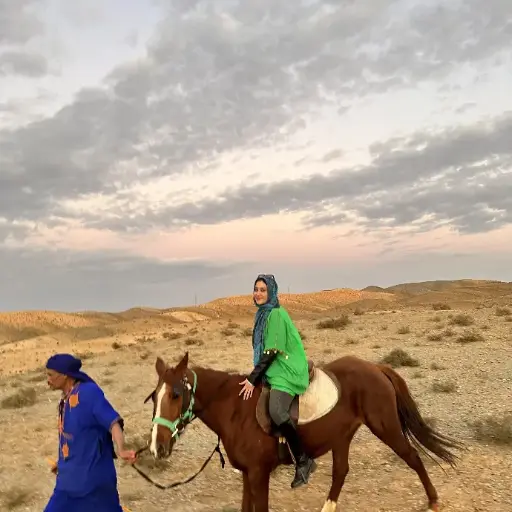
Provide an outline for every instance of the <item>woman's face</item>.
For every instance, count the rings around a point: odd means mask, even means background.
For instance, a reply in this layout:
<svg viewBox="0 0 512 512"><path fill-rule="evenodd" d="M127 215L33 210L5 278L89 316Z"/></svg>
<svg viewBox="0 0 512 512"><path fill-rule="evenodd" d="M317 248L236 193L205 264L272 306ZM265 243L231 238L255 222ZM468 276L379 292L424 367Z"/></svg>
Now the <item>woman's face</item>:
<svg viewBox="0 0 512 512"><path fill-rule="evenodd" d="M254 299L257 305L262 305L266 303L268 299L268 295L267 286L264 281L260 280L258 280L255 284L253 294Z"/></svg>

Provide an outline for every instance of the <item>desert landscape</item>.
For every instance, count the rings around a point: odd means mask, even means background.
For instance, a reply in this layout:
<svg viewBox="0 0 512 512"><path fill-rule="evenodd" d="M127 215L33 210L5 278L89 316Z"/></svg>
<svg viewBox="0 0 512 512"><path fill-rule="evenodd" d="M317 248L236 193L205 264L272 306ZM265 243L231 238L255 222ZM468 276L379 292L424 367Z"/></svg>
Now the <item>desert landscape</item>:
<svg viewBox="0 0 512 512"><path fill-rule="evenodd" d="M371 287L362 290L336 289L307 294L281 294L281 301L298 325L309 357L319 364L347 354L390 364L405 378L424 416L441 431L465 443L467 450L458 453L460 460L456 469L440 467L427 458L423 458L440 496L442 511L512 511L512 340L512 282L464 280L400 284L386 289ZM0 422L2 435L0 509L4 511L41 511L55 484L47 459L55 458L57 447L57 415L58 393L48 390L44 369L45 359L55 352L69 351L83 358L84 369L101 384L110 400L125 418L127 441L135 448L145 445L151 429L151 406L142 402L155 385L154 361L159 355L171 364L188 351L191 363L242 373L251 371L251 333L254 311L250 296L223 298L200 306L159 310L139 307L120 313L83 312L74 314L40 311L0 313ZM418 477L363 426L352 442L349 471L337 509L346 512L389 511L425 511L426 498ZM118 462L119 488L123 505L131 512L233 512L241 509L241 475L228 464L223 470L216 455L201 475L189 484L167 491L157 490L123 462ZM156 479L164 484L185 478L197 471L216 444L216 436L197 420L178 443L170 462L155 463L145 454L139 463ZM276 511L320 511L330 485L331 462L329 454L319 460L319 467L307 486L291 491L292 468L279 468L271 479L271 510Z"/></svg>

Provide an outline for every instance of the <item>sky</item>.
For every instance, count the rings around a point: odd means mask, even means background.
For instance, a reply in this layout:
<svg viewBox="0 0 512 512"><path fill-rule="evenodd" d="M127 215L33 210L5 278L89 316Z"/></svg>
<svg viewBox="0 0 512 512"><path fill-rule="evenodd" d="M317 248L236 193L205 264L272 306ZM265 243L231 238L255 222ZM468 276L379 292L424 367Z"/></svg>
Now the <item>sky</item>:
<svg viewBox="0 0 512 512"><path fill-rule="evenodd" d="M481 0L175 0L73 0L0 0L0 310L52 309L71 311L91 309L117 311L136 306L171 307L205 302L225 295L250 293L257 273L274 273L282 291L303 292L342 287L386 286L409 281L470 278L512 281L512 11L510 0L488 0L482 10Z"/></svg>

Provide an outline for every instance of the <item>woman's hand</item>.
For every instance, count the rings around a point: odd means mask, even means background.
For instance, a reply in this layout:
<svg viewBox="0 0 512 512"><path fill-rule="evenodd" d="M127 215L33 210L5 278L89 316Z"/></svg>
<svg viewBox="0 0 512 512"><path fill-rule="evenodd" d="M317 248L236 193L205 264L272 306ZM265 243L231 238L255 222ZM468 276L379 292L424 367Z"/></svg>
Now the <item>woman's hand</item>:
<svg viewBox="0 0 512 512"><path fill-rule="evenodd" d="M243 400L247 400L252 397L254 386L246 379L242 382L238 384L243 385L243 387L239 394L239 396L243 394Z"/></svg>

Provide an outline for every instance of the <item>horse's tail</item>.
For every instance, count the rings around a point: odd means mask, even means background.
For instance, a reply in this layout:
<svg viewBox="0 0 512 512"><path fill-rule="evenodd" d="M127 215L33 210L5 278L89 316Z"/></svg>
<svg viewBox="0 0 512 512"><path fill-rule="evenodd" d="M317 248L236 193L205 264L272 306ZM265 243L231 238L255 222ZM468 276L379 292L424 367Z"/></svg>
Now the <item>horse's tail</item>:
<svg viewBox="0 0 512 512"><path fill-rule="evenodd" d="M417 405L410 393L405 380L396 372L391 367L378 363L378 367L391 382L395 390L399 416L403 434L414 445L431 458L432 458L424 449L424 447L444 461L454 467L458 457L448 450L451 448L462 448L462 443L441 434L427 424L421 415Z"/></svg>

